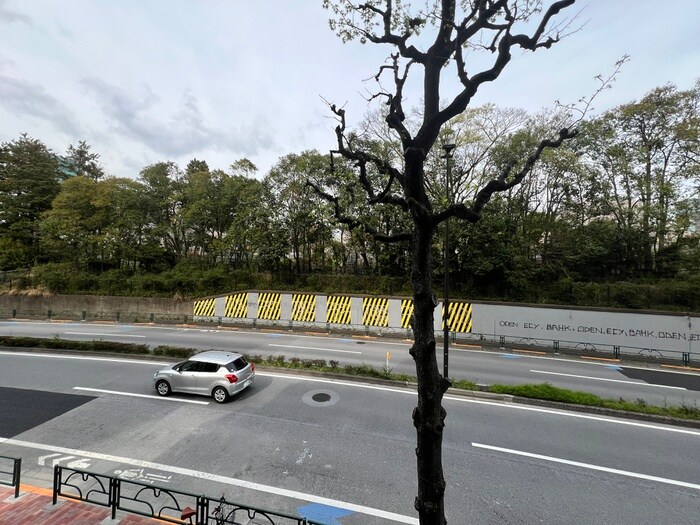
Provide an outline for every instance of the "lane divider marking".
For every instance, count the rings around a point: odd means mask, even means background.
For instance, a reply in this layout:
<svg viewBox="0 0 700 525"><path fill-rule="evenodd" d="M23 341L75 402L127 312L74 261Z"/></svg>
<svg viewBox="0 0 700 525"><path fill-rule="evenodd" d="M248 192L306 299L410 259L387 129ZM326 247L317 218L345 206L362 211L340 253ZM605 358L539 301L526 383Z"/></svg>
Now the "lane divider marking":
<svg viewBox="0 0 700 525"><path fill-rule="evenodd" d="M74 332L66 331L64 335L82 335L104 337L108 337L141 338L146 338L146 335L123 334L121 333L104 333L82 332Z"/></svg>
<svg viewBox="0 0 700 525"><path fill-rule="evenodd" d="M634 478L657 482L696 490L700 490L700 484L692 483L638 473L591 464L580 462L549 456L489 445L477 443L472 443L472 447L498 452L541 460L556 463L624 476Z"/></svg>
<svg viewBox="0 0 700 525"><path fill-rule="evenodd" d="M131 397L135 397L167 401L185 403L204 405L209 405L209 402L184 399L177 399L175 398L141 394L101 389L84 387L73 387L73 390L102 393L114 395L118 395Z"/></svg>
<svg viewBox="0 0 700 525"><path fill-rule="evenodd" d="M531 373L535 373L559 376L570 377L582 379L591 380L610 382L629 384L640 386L645 386L681 390L687 390L686 388L682 387L662 385L650 383L633 381L621 380L580 375L537 370L530 370Z"/></svg>
<svg viewBox="0 0 700 525"><path fill-rule="evenodd" d="M268 344L268 346L275 347L295 349L309 350L313 350L338 353L363 354L361 351L357 351L341 350L325 348L304 346L291 345L275 344Z"/></svg>

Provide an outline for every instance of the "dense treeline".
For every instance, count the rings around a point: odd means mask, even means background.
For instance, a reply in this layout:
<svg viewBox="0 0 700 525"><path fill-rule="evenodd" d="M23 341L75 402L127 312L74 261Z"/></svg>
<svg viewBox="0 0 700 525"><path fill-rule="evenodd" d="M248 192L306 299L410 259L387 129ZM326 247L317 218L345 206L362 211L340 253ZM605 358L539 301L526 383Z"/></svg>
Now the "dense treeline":
<svg viewBox="0 0 700 525"><path fill-rule="evenodd" d="M39 140L24 135L0 146L0 270L13 287L42 286L54 292L197 296L244 288L270 288L408 294L409 246L380 243L362 231L334 222L331 206L306 185L306 180L349 197L356 212L370 216L373 228L387 236L402 229L401 219L392 208L370 208L361 187L355 188L344 161L311 150L282 157L264 177L248 159L236 160L227 170L211 169L205 161L194 159L183 168L169 161L145 166L136 178L108 177L85 141L69 147L65 155L56 155ZM700 82L686 92L666 84L637 101L625 104L585 123L579 136L561 148L547 152L530 178L510 194L494 197L477 225L453 224L450 230L450 268L453 293L470 298L700 310ZM453 122L444 139L456 143L450 186L451 199L464 199L503 166L537 143L543 130L553 128L561 116L557 111L531 115L519 110L485 106L468 111ZM376 129L377 119L368 118L351 140L364 141L374 152L396 161L399 153L383 129ZM430 162L430 191L445 199L445 161L436 150ZM434 247L434 260L442 260L443 238Z"/></svg>

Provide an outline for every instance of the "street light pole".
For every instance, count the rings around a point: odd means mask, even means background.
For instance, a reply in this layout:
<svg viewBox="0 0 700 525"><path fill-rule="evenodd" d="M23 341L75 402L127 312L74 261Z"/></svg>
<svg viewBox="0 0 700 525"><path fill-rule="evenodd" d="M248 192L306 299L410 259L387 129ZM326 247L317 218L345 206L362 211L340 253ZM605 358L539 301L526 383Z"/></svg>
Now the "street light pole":
<svg viewBox="0 0 700 525"><path fill-rule="evenodd" d="M449 339L449 238L449 217L445 221L444 265L444 299L443 306L444 310L443 317L443 330L444 354L443 358L444 370L443 377L448 380L448 361ZM450 162L456 145L451 143L447 143L442 146L445 153L443 157L446 161L446 205L450 206L450 186L451 166Z"/></svg>

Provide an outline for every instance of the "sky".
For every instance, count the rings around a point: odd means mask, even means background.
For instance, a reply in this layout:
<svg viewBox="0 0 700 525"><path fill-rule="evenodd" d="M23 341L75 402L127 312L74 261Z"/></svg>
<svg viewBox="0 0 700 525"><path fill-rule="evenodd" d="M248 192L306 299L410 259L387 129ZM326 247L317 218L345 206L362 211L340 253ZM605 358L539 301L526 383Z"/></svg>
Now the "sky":
<svg viewBox="0 0 700 525"><path fill-rule="evenodd" d="M159 161L174 161L184 168L190 159L206 160L210 168L227 169L235 161L246 157L257 166L261 177L284 155L315 149L325 153L334 146L334 122L326 101L345 106L349 125L359 122L369 110L367 96L375 86L372 79L391 51L390 47L341 42L328 27L329 12L321 8L321 0L0 0L0 142L15 140L23 133L40 140L57 153L64 154L70 144L87 141L109 175L136 178L143 167ZM700 0L579 0L566 14L577 16L572 27L579 28L549 50L517 52L499 79L482 87L471 104L476 106L488 103L536 112L559 101L569 103L591 94L599 86L594 76L610 74L622 55L630 56L613 86L594 101L596 113L638 99L653 88L669 83L688 90L700 76ZM406 92L405 108L421 104L418 88ZM447 86L445 97L455 94L457 86Z"/></svg>

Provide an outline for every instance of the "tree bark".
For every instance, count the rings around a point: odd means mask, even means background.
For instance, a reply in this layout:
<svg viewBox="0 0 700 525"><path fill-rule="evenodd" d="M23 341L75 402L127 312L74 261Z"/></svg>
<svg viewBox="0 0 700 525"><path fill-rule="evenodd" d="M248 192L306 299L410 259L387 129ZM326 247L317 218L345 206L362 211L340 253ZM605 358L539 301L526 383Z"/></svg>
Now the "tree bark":
<svg viewBox="0 0 700 525"><path fill-rule="evenodd" d="M419 514L421 524L445 525L444 500L445 483L442 464L442 442L444 423L446 413L441 403L443 396L449 385L439 372L436 356L436 347L433 312L437 302L432 291L431 276L432 272L431 245L434 230L431 225L421 224L417 219L412 241L414 245L411 277L415 309L413 318L414 344L410 352L415 361L418 387L418 403L413 412L413 422L417 432L417 458L418 492L414 505Z"/></svg>

